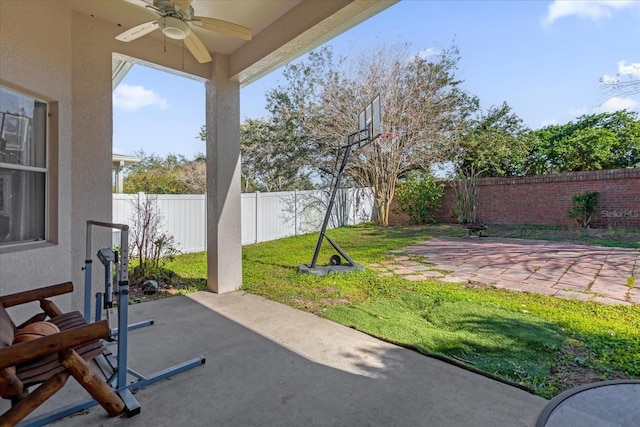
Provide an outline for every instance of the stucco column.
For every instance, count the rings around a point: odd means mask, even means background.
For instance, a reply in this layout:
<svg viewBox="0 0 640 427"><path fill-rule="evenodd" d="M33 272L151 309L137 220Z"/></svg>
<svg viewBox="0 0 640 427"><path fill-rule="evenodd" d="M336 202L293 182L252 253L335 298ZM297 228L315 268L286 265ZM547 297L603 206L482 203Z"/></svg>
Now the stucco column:
<svg viewBox="0 0 640 427"><path fill-rule="evenodd" d="M228 79L229 62L228 57L216 54L213 59L211 79L206 83L206 145L207 187L207 256L208 272L207 276L208 288L211 292L222 293L238 289L242 283L241 244L240 126L239 97L239 84Z"/></svg>

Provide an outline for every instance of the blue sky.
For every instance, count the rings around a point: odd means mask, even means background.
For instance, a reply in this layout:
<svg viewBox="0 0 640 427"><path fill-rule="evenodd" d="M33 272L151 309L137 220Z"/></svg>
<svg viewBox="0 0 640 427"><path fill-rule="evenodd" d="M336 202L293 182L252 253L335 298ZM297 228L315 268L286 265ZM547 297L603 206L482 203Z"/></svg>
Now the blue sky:
<svg viewBox="0 0 640 427"><path fill-rule="evenodd" d="M436 52L455 43L461 51L458 74L466 90L479 97L483 109L506 101L527 126L535 129L550 124L563 124L581 115L626 108L640 113L640 94L609 97L600 82L616 79L640 79L640 1L602 1L592 0L554 1L446 1L404 0L329 42L337 55L348 55L363 46L368 49L383 43L410 43L414 54ZM203 83L135 65L114 92L114 124L113 147L115 153L131 155L140 150L162 156L172 153L192 158L206 149L197 136L205 116ZM279 70L241 89L241 119L265 117L265 92L283 81Z"/></svg>

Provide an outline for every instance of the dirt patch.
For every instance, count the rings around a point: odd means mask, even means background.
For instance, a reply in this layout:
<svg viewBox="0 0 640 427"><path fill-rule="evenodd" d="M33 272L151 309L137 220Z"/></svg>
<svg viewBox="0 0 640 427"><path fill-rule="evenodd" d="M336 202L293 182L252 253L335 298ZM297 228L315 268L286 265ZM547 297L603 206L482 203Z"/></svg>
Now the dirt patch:
<svg viewBox="0 0 640 427"><path fill-rule="evenodd" d="M472 280L468 280L466 284L465 283L465 287L470 288L478 288L482 289L495 287L493 285L493 284L482 282Z"/></svg>
<svg viewBox="0 0 640 427"><path fill-rule="evenodd" d="M160 277L131 277L130 282L129 299L131 303L137 303L151 301L177 295L206 289L206 279L194 279L186 280L167 270L166 269ZM146 290L144 284L148 280L153 280L157 285L157 290L153 292Z"/></svg>
<svg viewBox="0 0 640 427"><path fill-rule="evenodd" d="M617 371L607 371L599 370L589 366L589 360L592 356L581 342L573 340L564 345L562 351L563 355L558 364L553 367L551 371L551 382L557 389L557 395L561 392L581 385L605 380L624 379L630 378L626 375Z"/></svg>
<svg viewBox="0 0 640 427"><path fill-rule="evenodd" d="M310 298L300 294L291 300L292 304L306 311L319 315L334 307L341 305L348 305L352 303L351 299L341 296L335 287L326 287L318 289L319 293L315 298Z"/></svg>

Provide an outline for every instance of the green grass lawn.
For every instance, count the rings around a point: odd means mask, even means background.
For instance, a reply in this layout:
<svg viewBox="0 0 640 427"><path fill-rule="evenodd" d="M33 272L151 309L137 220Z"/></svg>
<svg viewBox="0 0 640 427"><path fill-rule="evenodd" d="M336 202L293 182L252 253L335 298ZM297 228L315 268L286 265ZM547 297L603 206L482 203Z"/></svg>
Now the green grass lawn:
<svg viewBox="0 0 640 427"><path fill-rule="evenodd" d="M310 262L318 234L309 234L243 247L243 289L302 310L306 310L388 341L417 350L519 385L541 396L549 398L578 384L613 378L640 378L640 306L606 306L595 303L559 299L547 296L487 288L482 289L432 280L413 282L396 276L379 277L371 270L321 277L298 273L298 265ZM332 230L327 233L358 263L366 265L391 257L389 252L438 235L466 235L460 227L442 226L379 228L370 224ZM185 279L201 279L206 277L206 256L201 253L180 256L166 266ZM557 230L537 227L535 237L559 241ZM327 264L333 250L325 240L318 264ZM605 238L605 242L613 246L617 241ZM624 242L624 246L633 247L633 242Z"/></svg>

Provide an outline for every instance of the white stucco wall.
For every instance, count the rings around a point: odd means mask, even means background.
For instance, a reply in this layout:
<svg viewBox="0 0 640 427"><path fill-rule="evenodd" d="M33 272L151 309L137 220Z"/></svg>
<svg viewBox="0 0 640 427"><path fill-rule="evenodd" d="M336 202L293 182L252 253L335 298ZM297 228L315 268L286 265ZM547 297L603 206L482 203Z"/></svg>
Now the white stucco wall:
<svg viewBox="0 0 640 427"><path fill-rule="evenodd" d="M215 121L216 137L208 145L213 160L222 164L213 178L214 191L221 194L211 198L211 223L218 238L212 240L209 251L218 253L218 244L235 248L215 256L214 274L208 278L216 283L214 289L236 289L241 283L240 235L233 232L240 229L239 218L235 213L240 204L239 177L239 83L228 81L228 59L217 62L217 71L211 64L201 64L189 57L184 59L181 46L169 44L165 47L160 40L149 37L130 43L117 42L114 38L121 30L119 26L70 10L61 2L23 1L0 1L0 76L3 84L32 94L51 102L58 114L51 117L52 143L49 149L52 187L50 205L52 211L49 241L35 246L0 247L0 294L7 294L72 280L76 289L72 297L57 297L62 310L83 309L86 220L111 222L112 92L111 75L112 53L117 52L159 67L173 67L172 72L198 79L204 83L215 76L209 87L217 95L207 97L208 111L222 114L222 118ZM106 229L94 229L92 255L100 248L110 246L111 232ZM97 260L94 264L92 296L102 287L103 267ZM226 225L220 220L223 215L232 226Z"/></svg>
<svg viewBox="0 0 640 427"><path fill-rule="evenodd" d="M49 229L55 234L50 236L54 243L39 244L33 249L3 249L0 253L0 295L70 280L72 266L68 255L72 244L71 239L72 220L67 209L72 201L71 146L72 135L71 118L71 65L72 61L71 42L71 15L64 7L46 2L22 2L18 8L15 2L0 1L0 83L24 91L48 101L57 103L58 123L57 144L50 152L51 183L55 186L52 193L55 197L50 204L54 226ZM68 306L70 302L66 301L61 304Z"/></svg>
<svg viewBox="0 0 640 427"><path fill-rule="evenodd" d="M132 47L113 40L121 28L68 9L60 2L22 1L0 1L0 82L5 85L53 103L50 110L58 113L51 116L51 134L49 150L51 223L49 227L49 242L28 246L0 247L0 294L7 294L72 280L76 288L73 297L57 297L62 309L83 309L83 297L86 224L87 219L111 221L112 86L111 81L111 54L123 47L126 53L147 52L146 61L172 60L183 57L178 46L169 46L167 55L157 40L145 40ZM111 232L98 229L94 236L93 254L101 247L109 246ZM93 283L96 291L102 282L102 265L94 265ZM187 60L185 65L194 68L202 75L208 74L208 67Z"/></svg>
<svg viewBox="0 0 640 427"><path fill-rule="evenodd" d="M71 258L72 262L71 279L78 288L84 286L84 273L81 269L86 256L86 220L111 222L111 203L112 111L112 88L111 81L112 47L108 24L76 12L71 12L71 29L72 59L71 75L72 107L73 111L72 134L71 168L73 188L71 204ZM94 245L90 252L93 258L99 248L111 246L111 229L98 228L92 233ZM104 268L96 259L93 274L94 296L103 282ZM74 293L73 307L83 307L83 294Z"/></svg>

